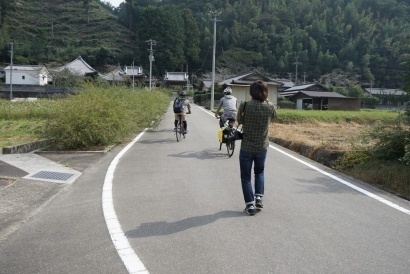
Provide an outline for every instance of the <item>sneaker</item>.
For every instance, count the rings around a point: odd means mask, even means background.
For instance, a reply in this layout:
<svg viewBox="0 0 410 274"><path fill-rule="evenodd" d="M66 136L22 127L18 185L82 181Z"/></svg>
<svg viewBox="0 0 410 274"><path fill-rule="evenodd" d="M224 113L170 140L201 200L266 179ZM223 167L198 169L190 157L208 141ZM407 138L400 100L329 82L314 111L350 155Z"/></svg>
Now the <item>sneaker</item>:
<svg viewBox="0 0 410 274"><path fill-rule="evenodd" d="M246 205L245 209L246 213L250 215L254 215L256 212L255 206L251 204L247 205Z"/></svg>
<svg viewBox="0 0 410 274"><path fill-rule="evenodd" d="M255 206L258 208L263 208L262 197L260 196L256 196L255 201Z"/></svg>

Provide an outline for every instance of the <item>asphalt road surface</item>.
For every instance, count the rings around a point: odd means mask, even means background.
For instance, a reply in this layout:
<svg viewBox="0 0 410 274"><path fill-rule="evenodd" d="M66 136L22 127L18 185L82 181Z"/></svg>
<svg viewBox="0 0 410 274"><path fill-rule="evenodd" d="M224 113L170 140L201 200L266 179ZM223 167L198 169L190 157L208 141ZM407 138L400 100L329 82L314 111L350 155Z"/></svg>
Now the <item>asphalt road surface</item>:
<svg viewBox="0 0 410 274"><path fill-rule="evenodd" d="M0 273L387 273L410 273L410 203L343 175L273 144L269 149L266 163L264 209L253 217L245 213L239 173L239 141L233 156L229 158L224 148L220 152L217 137L218 121L207 111L195 106L188 118L188 136L177 143L173 130L173 116L171 105L158 127L143 132L127 146L116 148L91 167L74 183L66 188L44 206L16 232L0 244Z"/></svg>

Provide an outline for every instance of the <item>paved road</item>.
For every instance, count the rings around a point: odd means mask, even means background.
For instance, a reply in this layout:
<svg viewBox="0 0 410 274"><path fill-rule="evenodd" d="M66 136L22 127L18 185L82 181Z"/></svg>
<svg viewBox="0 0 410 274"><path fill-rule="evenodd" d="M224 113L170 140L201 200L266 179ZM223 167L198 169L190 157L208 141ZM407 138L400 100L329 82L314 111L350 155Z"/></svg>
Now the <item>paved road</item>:
<svg viewBox="0 0 410 274"><path fill-rule="evenodd" d="M73 184L66 187L43 207L16 232L0 243L0 273L125 273L129 272L152 273L407 273L410 268L410 203L333 171L275 145L270 147L267 158L265 208L256 216L247 216L243 211L244 206L239 177L238 150L230 159L219 147L216 136L217 120L197 106L189 117L189 133L186 139L176 143L172 130L172 115L169 111L158 127L141 135L128 147L117 147L90 167Z"/></svg>

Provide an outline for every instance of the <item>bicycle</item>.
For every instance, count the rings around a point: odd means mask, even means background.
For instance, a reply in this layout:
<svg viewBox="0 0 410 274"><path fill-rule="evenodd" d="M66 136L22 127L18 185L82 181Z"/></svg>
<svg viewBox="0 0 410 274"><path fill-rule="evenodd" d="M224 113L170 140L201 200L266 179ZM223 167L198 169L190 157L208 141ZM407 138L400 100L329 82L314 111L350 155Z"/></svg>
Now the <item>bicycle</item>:
<svg viewBox="0 0 410 274"><path fill-rule="evenodd" d="M185 139L186 137L186 133L184 125L182 119L182 114L178 114L179 119L178 120L176 129L174 130L177 142L183 138ZM185 113L188 114L190 113Z"/></svg>
<svg viewBox="0 0 410 274"><path fill-rule="evenodd" d="M228 155L230 158L233 154L235 149L235 133L237 129L235 125L235 119L228 118L228 119L224 125L224 129L222 132L222 136L219 141L220 141L220 146L219 150L223 149L222 148L222 144L225 143L227 150ZM219 119L221 119L220 116Z"/></svg>

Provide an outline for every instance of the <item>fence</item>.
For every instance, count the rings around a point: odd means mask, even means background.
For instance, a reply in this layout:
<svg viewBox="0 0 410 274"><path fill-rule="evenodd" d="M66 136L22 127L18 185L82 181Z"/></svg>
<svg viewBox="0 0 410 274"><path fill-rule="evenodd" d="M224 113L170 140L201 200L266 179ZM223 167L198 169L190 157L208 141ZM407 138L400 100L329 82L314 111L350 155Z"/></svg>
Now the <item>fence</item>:
<svg viewBox="0 0 410 274"><path fill-rule="evenodd" d="M44 98L60 96L62 97L67 95L69 93L73 92L74 89L70 87L52 86L46 86L24 85L12 85L12 94L13 98L22 98L33 97ZM0 98L10 98L10 85L0 85Z"/></svg>

